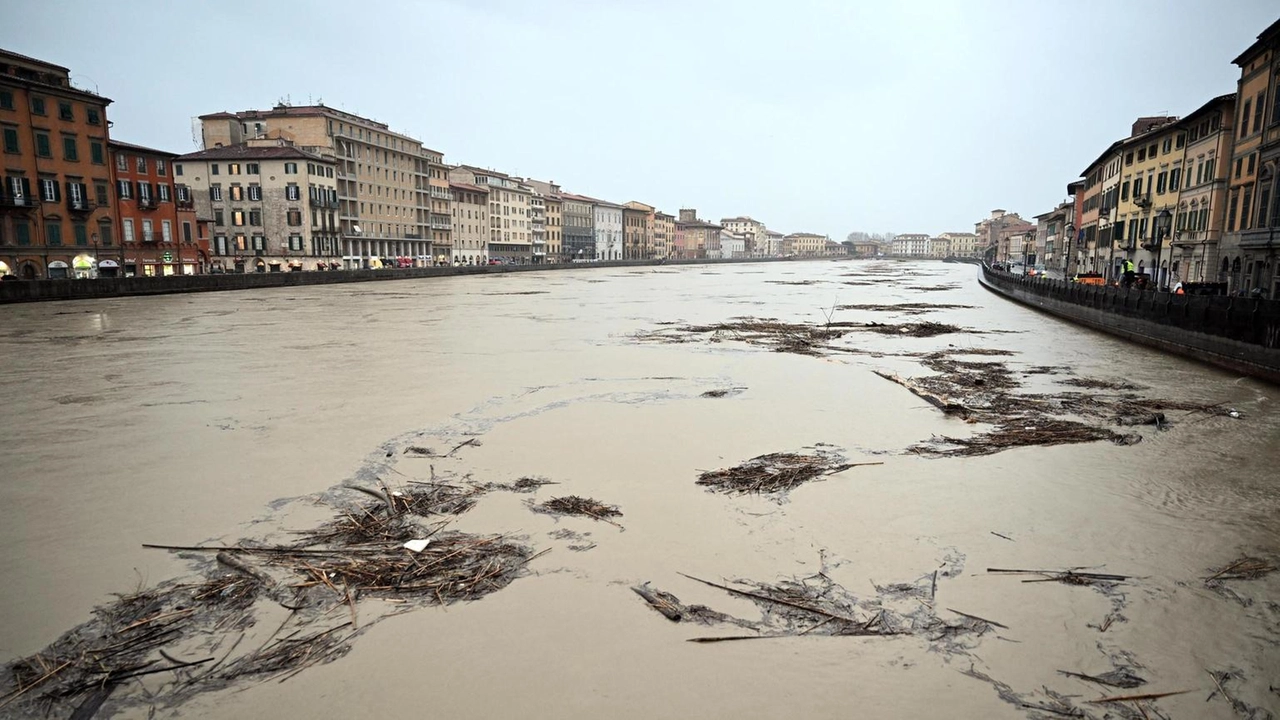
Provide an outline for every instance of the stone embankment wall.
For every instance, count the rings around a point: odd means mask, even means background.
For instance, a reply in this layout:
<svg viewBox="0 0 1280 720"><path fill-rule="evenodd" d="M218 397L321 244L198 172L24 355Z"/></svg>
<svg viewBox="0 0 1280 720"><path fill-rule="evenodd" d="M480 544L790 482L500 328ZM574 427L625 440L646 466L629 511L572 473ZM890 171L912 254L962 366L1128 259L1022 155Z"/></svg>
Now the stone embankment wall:
<svg viewBox="0 0 1280 720"><path fill-rule="evenodd" d="M189 275L183 276L80 279L54 279L0 282L0 303L83 299L300 286L355 282L379 281L482 274L583 270L598 268L779 261L777 258L734 260L613 261L538 265L495 265L368 270Z"/></svg>
<svg viewBox="0 0 1280 720"><path fill-rule="evenodd" d="M1145 345L1213 364L1226 369L1280 384L1280 301L1240 297L1182 295L1015 276L983 266L979 279L986 288L1007 298L1077 323Z"/></svg>

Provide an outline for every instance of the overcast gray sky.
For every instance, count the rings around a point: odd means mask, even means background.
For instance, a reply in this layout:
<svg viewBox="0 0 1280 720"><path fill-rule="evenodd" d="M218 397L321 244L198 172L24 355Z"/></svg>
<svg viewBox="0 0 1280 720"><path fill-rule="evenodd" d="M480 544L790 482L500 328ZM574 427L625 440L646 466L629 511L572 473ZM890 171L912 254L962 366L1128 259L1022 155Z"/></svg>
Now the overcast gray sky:
<svg viewBox="0 0 1280 720"><path fill-rule="evenodd" d="M1215 95L1233 91L1239 73L1230 61L1280 14L1275 0L1050 0L939 2L823 0L538 0L394 0L227 3L155 1L1 0L0 47L70 67L76 81L111 98L112 137L178 152L193 150L192 119L199 114L317 101L382 121L445 153L446 159L559 182L568 190L620 202L636 199L670 211L693 206L707 219L748 213L778 230L820 232L840 239L851 230L937 233L965 229L995 206L1030 216L1048 210L1065 196L1065 186L1139 115L1188 113Z"/></svg>

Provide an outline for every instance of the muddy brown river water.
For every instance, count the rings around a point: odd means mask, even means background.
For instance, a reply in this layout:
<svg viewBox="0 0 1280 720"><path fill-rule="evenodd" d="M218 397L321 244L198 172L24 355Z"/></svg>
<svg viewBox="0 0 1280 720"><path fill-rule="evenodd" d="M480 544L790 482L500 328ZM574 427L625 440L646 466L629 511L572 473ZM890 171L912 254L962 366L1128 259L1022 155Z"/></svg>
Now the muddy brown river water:
<svg viewBox="0 0 1280 720"><path fill-rule="evenodd" d="M453 522L463 532L507 533L541 552L521 577L483 599L380 616L380 599L361 600L363 622L346 655L280 682L250 682L154 708L157 717L744 718L1061 718L1045 709L1058 693L1096 717L1265 718L1280 710L1280 572L1213 591L1202 579L1238 556L1280 557L1280 404L1276 388L1081 329L982 291L971 266L847 261L568 271L0 307L0 619L0 663L36 653L117 594L197 572L194 560L140 545L277 540L330 515L342 484L427 478L430 471L492 483L539 475L555 482L532 497L577 494L619 506L619 525L529 512L525 495L494 493ZM1170 410L1171 428L1139 427L1135 446L1100 442L1014 449L980 457L927 458L903 450L930 437L971 433L973 428L872 372L926 376L913 352L999 348L1027 391L1045 391L1071 376L1127 381L1148 395L1237 409L1242 416ZM688 579L773 581L823 572L861 598L890 583L915 582L945 565L958 570L916 603L951 620L950 608L1002 624L944 648L928 635L788 637L751 642L689 643L692 637L740 634L741 629L668 622L630 590L642 582L738 617L760 616L755 603ZM835 310L838 320L894 322L933 320L996 333L912 337L862 333L845 340L860 352L807 357L744 344L728 333L668 344L636 339L671 322L716 323L739 315L823 323L834 304L968 304L915 317L874 310ZM874 462L803 485L782 498L716 494L694 484L700 472L822 443L839 448L851 462ZM1107 589L987 573L987 568L1076 568L1132 577ZM1140 689L1122 690L1062 675L1060 670L1096 675L1123 665L1147 680ZM482 441L447 458L406 457L410 445L439 447L466 437ZM150 703L112 699L97 717L147 717ZM1150 703L1083 704L1101 696L1191 690ZM1229 672L1223 699L1210 672Z"/></svg>

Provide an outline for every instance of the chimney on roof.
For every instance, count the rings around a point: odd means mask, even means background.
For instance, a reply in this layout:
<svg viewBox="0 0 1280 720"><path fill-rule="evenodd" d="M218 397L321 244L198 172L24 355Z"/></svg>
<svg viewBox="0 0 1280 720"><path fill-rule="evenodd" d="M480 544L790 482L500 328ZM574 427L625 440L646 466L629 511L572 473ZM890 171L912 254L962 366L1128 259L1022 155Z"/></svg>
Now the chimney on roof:
<svg viewBox="0 0 1280 720"><path fill-rule="evenodd" d="M1134 137L1152 130L1177 121L1178 117L1166 115L1154 116L1140 117L1132 124L1130 137Z"/></svg>

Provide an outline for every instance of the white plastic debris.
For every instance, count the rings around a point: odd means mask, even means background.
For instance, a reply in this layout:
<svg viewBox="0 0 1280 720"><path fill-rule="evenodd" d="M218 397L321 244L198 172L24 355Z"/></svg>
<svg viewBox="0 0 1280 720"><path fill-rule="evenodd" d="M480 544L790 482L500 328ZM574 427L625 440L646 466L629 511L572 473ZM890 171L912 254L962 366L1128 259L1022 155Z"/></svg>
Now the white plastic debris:
<svg viewBox="0 0 1280 720"><path fill-rule="evenodd" d="M1242 415L1236 409L1231 409L1228 413L1229 416L1233 418L1238 418Z"/></svg>
<svg viewBox="0 0 1280 720"><path fill-rule="evenodd" d="M428 545L430 541L429 539L414 539L408 541L403 544L403 547L413 552L418 553L422 552Z"/></svg>

